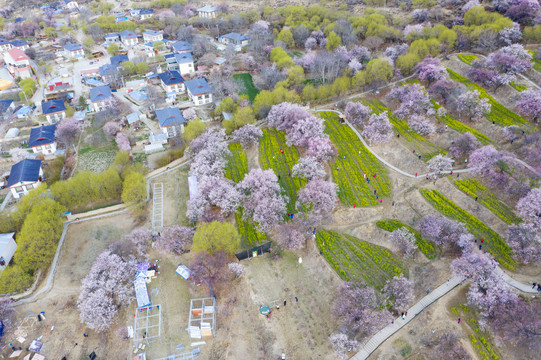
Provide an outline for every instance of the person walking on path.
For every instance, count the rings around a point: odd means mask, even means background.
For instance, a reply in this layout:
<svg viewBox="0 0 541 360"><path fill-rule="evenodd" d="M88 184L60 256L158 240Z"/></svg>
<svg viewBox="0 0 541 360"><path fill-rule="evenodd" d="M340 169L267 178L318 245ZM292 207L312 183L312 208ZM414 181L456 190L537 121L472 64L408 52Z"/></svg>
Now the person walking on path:
<svg viewBox="0 0 541 360"><path fill-rule="evenodd" d="M458 324L460 324L461 320L462 319L458 318Z"/></svg>
<svg viewBox="0 0 541 360"><path fill-rule="evenodd" d="M405 315L403 311L401 315L402 319L405 319Z"/></svg>
<svg viewBox="0 0 541 360"><path fill-rule="evenodd" d="M407 310L405 313L405 316L407 316Z"/></svg>
<svg viewBox="0 0 541 360"><path fill-rule="evenodd" d="M536 284L534 281L533 284L532 288L533 290L536 286Z"/></svg>
<svg viewBox="0 0 541 360"><path fill-rule="evenodd" d="M295 296L295 299L298 304L298 298L299 297Z"/></svg>
<svg viewBox="0 0 541 360"><path fill-rule="evenodd" d="M284 308L286 306L287 302L288 301L284 300Z"/></svg>

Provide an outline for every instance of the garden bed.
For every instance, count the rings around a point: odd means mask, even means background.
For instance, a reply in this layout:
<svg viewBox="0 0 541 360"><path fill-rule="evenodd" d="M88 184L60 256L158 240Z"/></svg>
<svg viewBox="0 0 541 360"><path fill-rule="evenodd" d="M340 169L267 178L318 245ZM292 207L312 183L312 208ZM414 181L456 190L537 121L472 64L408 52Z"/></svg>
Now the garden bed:
<svg viewBox="0 0 541 360"><path fill-rule="evenodd" d="M253 102L260 90L256 88L253 82L252 75L248 73L241 74L237 74L233 75L233 79L235 83L239 86L238 94L244 94L248 95L250 102L254 103Z"/></svg>

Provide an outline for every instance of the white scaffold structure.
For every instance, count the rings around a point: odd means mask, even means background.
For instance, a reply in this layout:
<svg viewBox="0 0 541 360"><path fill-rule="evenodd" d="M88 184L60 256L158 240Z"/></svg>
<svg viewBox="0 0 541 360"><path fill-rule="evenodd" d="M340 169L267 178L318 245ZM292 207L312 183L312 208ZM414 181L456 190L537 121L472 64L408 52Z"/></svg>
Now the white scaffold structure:
<svg viewBox="0 0 541 360"><path fill-rule="evenodd" d="M195 338L200 339L207 336L215 336L216 330L216 301L214 297L207 298L193 299L191 300L189 317L188 332L191 338Z"/></svg>
<svg viewBox="0 0 541 360"><path fill-rule="evenodd" d="M134 332L134 347L144 350L145 345L147 346L158 340L161 342L161 325L162 321L161 314L161 305L152 305L145 307L137 308L135 313Z"/></svg>
<svg viewBox="0 0 541 360"><path fill-rule="evenodd" d="M163 213L164 209L163 194L163 183L153 183L153 208L152 227L154 231L163 231L163 219L164 215Z"/></svg>

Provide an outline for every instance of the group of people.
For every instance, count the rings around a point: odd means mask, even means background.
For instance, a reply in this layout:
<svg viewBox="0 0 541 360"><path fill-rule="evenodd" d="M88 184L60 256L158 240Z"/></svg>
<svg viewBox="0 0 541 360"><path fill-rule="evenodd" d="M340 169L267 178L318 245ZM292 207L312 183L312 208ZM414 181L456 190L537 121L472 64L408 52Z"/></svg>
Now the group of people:
<svg viewBox="0 0 541 360"><path fill-rule="evenodd" d="M533 289L535 289L537 285L537 290L539 292L541 292L541 283L535 283L534 281L532 288Z"/></svg>

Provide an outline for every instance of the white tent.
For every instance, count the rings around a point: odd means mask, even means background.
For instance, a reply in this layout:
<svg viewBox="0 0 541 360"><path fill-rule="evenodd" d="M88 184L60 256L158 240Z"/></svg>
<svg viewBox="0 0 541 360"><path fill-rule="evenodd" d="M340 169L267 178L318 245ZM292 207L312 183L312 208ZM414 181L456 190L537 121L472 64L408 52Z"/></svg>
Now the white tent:
<svg viewBox="0 0 541 360"><path fill-rule="evenodd" d="M14 239L14 232L10 233L0 234L0 270L4 270L11 260L16 250L17 245Z"/></svg>

